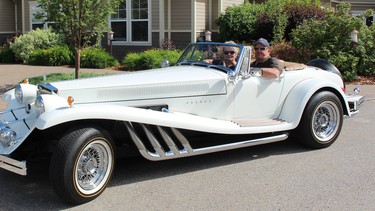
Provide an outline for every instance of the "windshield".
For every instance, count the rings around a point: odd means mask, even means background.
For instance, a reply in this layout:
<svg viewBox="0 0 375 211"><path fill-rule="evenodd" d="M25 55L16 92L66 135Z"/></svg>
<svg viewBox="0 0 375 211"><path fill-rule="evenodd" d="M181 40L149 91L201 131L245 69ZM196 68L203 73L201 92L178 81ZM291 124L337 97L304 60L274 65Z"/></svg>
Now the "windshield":
<svg viewBox="0 0 375 211"><path fill-rule="evenodd" d="M193 43L188 46L178 61L176 65L194 65L205 66L219 69L224 71L233 70L237 69L237 63L240 57L241 53L243 47L239 45L227 43L200 42L202 43Z"/></svg>

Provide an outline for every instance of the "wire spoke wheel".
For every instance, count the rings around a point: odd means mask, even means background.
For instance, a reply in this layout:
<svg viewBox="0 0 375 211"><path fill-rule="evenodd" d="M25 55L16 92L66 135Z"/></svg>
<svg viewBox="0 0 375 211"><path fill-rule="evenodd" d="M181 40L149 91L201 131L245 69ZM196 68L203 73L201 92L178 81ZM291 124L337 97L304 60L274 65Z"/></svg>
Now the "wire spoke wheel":
<svg viewBox="0 0 375 211"><path fill-rule="evenodd" d="M308 147L315 148L324 148L329 146L335 142L341 131L342 126L343 122L343 107L339 98L333 93L329 91L322 91L313 95L310 99L306 106L299 125L296 132L298 136L298 141L302 144Z"/></svg>
<svg viewBox="0 0 375 211"><path fill-rule="evenodd" d="M339 123L341 119L341 116L339 116L338 107L336 104L331 101L326 101L322 103L321 103L316 109L313 115L312 126L312 130L314 134L317 138L318 139L323 142L330 140L336 133L337 132Z"/></svg>
<svg viewBox="0 0 375 211"><path fill-rule="evenodd" d="M75 176L76 184L78 188L82 193L86 194L90 194L95 192L102 187L102 183L106 181L106 177L108 177L108 171L113 162L109 154L110 148L107 143L103 142L99 140L96 140L85 147L82 152L79 156L78 161L76 167Z"/></svg>
<svg viewBox="0 0 375 211"><path fill-rule="evenodd" d="M82 126L73 128L64 135L59 142L52 156L50 166L50 180L57 194L65 200L74 204L81 204L92 200L99 196L105 189L110 179L113 172L115 157L114 143L109 133L104 129L94 126Z"/></svg>

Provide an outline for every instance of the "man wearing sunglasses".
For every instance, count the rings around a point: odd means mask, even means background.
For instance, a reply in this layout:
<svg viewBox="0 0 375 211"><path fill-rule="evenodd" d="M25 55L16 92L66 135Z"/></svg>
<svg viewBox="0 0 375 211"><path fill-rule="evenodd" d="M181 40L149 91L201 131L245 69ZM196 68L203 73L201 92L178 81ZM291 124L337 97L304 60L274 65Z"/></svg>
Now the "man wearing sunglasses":
<svg viewBox="0 0 375 211"><path fill-rule="evenodd" d="M281 72L281 70L278 59L270 56L271 50L270 45L266 39L262 38L259 38L254 44L255 57L256 59L251 65L252 68L260 68L259 71L260 75L261 75L268 78L276 78L280 76Z"/></svg>

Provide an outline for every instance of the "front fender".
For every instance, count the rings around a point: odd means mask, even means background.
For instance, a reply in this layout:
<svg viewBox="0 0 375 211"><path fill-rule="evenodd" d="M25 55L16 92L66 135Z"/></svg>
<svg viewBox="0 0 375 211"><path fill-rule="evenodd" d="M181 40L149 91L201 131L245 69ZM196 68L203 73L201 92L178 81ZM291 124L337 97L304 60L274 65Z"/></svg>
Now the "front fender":
<svg viewBox="0 0 375 211"><path fill-rule="evenodd" d="M350 110L348 104L346 100L345 94L339 86L333 82L316 79L309 79L299 83L292 88L283 104L282 109L280 116L280 119L284 120L288 122L292 123L294 128L297 127L301 119L304 110L308 102L313 95L320 90L330 90L339 98L343 105L344 113L350 115Z"/></svg>
<svg viewBox="0 0 375 211"><path fill-rule="evenodd" d="M264 126L242 127L235 123L230 121L215 119L177 112L164 112L140 108L130 107L119 105L99 104L90 105L86 105L77 105L71 108L67 107L60 108L49 112L43 113L38 119L36 123L36 128L43 130L64 123L79 120L101 119L133 122L177 128L199 131L226 134L246 134L263 133L273 131L285 131L290 129L290 124Z"/></svg>

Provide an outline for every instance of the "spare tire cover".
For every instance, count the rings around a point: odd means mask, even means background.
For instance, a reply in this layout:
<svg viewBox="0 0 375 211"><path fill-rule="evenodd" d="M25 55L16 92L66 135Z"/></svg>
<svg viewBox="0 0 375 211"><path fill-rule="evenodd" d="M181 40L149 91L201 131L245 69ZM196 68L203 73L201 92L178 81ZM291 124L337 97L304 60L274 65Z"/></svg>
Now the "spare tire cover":
<svg viewBox="0 0 375 211"><path fill-rule="evenodd" d="M343 79L343 77L340 71L331 63L324 59L314 59L306 63L306 65L311 66L317 67L327 71L330 72L337 74Z"/></svg>

